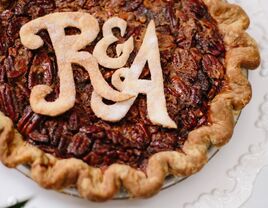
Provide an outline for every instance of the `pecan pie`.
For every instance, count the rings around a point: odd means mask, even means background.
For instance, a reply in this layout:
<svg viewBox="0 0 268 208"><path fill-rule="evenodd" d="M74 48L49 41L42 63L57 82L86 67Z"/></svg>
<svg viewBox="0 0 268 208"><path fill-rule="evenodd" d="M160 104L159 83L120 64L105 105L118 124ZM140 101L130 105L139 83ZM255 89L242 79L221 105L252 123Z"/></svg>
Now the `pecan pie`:
<svg viewBox="0 0 268 208"><path fill-rule="evenodd" d="M84 198L99 201L107 200L113 197L122 185L132 197L148 197L158 192L167 175L188 176L200 170L207 161L207 152L211 146L219 147L227 143L232 135L234 126L234 112L243 108L251 99L251 87L240 68L253 69L259 65L260 59L256 43L245 31L249 24L249 19L241 7L220 0L95 0L0 0L0 159L7 167L15 167L22 164L30 165L32 178L44 187L59 190L66 187L75 186Z"/></svg>

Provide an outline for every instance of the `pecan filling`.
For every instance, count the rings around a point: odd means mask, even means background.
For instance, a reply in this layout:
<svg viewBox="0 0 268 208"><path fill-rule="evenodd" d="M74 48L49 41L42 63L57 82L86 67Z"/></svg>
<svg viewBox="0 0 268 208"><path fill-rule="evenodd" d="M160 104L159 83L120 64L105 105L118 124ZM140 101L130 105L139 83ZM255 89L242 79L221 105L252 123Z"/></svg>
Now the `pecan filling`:
<svg viewBox="0 0 268 208"><path fill-rule="evenodd" d="M104 168L111 164L116 163L126 164L136 168L144 169L150 156L160 151L180 151L190 131L209 123L208 111L210 102L220 91L224 81L225 71L224 65L225 49L222 37L218 31L216 23L209 14L205 5L201 0L107 0L100 1L94 0L73 0L69 1L59 0L19 0L10 2L0 16L0 110L13 120L19 132L23 135L25 140L45 151L61 158L68 158L73 157L81 159L92 166ZM101 26L109 18L115 16L125 19L128 23L127 35L122 38L116 29L114 32L123 44L132 35L135 41L135 48L128 61L127 68L131 65L142 43L146 28L150 20L154 19L159 43L164 80L165 93L168 112L171 118L176 122L178 129L166 129L152 124L147 115L146 98L140 95L125 118L121 121L116 123L105 122L95 116L90 106L90 99L93 90L88 73L81 67L73 64L73 70L77 92L75 107L63 115L54 118L35 114L31 109L29 103L30 92L33 87L39 84L51 85L55 91L45 98L49 101L53 101L59 96L59 81L55 54L50 40L46 30L39 33L46 45L37 50L31 51L22 46L19 36L21 26L33 19L54 12L62 12L65 11L81 11L88 12L97 18ZM104 77L109 83L115 70L100 67ZM97 42L103 37L101 33L91 46L82 49L92 53ZM149 67L145 67L141 76L142 79L150 79ZM67 28L65 32L68 36L80 32L73 28ZM111 46L107 52L112 57L116 56L115 47Z"/></svg>

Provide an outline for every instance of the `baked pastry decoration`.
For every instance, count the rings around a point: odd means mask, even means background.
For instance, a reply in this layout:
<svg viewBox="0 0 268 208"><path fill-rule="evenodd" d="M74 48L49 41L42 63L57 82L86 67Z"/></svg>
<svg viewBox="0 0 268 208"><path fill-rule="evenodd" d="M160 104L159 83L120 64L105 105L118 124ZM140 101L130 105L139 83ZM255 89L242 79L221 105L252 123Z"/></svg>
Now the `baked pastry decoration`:
<svg viewBox="0 0 268 208"><path fill-rule="evenodd" d="M80 1L44 0L32 1L28 0L8 1L0 0L0 160L8 167L14 168L19 165L26 164L30 166L32 178L43 187L58 190L72 186L77 188L82 197L92 200L101 201L111 199L123 185L132 197L148 197L158 192L168 175L187 176L194 174L206 164L208 151L211 146L220 147L228 142L233 132L235 111L240 110L248 103L251 97L251 87L240 68L253 69L259 65L260 57L255 41L245 33L250 21L241 7L220 0L182 0L178 1L154 0L108 0L98 1L90 0Z"/></svg>

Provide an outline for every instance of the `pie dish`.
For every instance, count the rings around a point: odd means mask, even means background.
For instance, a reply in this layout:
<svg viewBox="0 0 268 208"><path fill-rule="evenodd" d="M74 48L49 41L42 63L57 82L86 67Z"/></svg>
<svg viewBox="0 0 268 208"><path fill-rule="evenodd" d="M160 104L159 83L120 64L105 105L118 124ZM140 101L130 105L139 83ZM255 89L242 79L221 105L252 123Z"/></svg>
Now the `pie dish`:
<svg viewBox="0 0 268 208"><path fill-rule="evenodd" d="M253 69L259 65L260 59L255 41L245 33L249 23L248 17L241 8L221 0L192 0L170 1L159 0L111 1L73 1L49 0L31 1L20 0L16 1L1 1L0 74L0 159L6 166L13 168L21 164L28 164L31 169L31 177L43 187L58 190L75 185L83 198L99 201L111 199L122 185L132 197L148 197L158 192L167 175L188 176L197 172L206 164L208 149L212 146L220 147L228 142L233 132L235 111L240 110L248 103L251 97L251 87L240 68ZM72 107L64 105L73 97L72 90L65 90L63 80L70 80L71 75L66 77L67 71L62 74L60 64L66 63L66 58L59 59L59 53L55 54L54 50L67 54L72 50L57 49L62 37L58 41L53 40L53 33L48 23L77 18L77 16L91 20L90 32L94 32L93 27L98 29L96 22L102 27L103 33L96 32L97 37L80 50L94 56L91 62L97 59L101 73L108 86L94 84L95 74L80 65L72 63L73 76L76 93L74 99L75 103ZM147 84L162 76L163 90L157 91L157 100L150 101L150 93L140 93L134 98L130 91L125 90L118 85L117 90L126 93L118 93L117 97L101 91L120 80L113 80L114 74L131 70L137 61L142 58L139 51L146 51L145 55L152 54L153 59L148 55L149 64L142 67L142 72L137 79ZM126 47L116 54L117 48L115 44L105 48L101 41L106 37L108 26L115 24L121 31L113 31L118 42ZM123 119L116 119L112 106L117 104L124 103L124 99L134 100ZM65 37L79 35L83 36L85 30L74 28L75 23L70 22L65 27ZM43 47L36 47L35 36L30 36L29 32L36 27L37 23L46 25L48 32L43 27L34 32L43 38ZM39 104L41 99L34 99L42 89L41 85L51 86L52 90L46 98L45 106ZM168 116L155 119L152 105L168 111ZM124 64L130 70L118 70L121 66L119 57L130 49L131 53ZM127 24L126 35L120 27L123 19ZM108 100L101 102L97 99L100 95L104 98L111 96L112 101ZM55 102L62 95L64 99L59 108ZM138 87L134 84L133 87L147 92L147 86ZM154 34L157 38L158 45L150 41ZM131 80L126 75L121 83ZM103 46L109 57L101 52ZM109 62L110 58L117 59L115 63ZM161 67L157 66L158 58L161 62ZM134 46L128 45L133 38ZM154 69L158 68L162 70L160 74ZM166 96L161 99L161 92ZM106 108L111 110L102 112ZM64 98L64 92L68 92Z"/></svg>

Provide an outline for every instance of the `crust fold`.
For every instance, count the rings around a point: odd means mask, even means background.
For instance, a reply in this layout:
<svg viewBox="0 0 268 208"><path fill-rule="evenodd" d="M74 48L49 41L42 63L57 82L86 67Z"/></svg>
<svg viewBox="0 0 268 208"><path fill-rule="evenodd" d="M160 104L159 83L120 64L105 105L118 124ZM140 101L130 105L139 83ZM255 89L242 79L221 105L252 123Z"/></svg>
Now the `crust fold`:
<svg viewBox="0 0 268 208"><path fill-rule="evenodd" d="M186 142L183 148L183 153L177 152L164 152L158 153L151 157L146 170L146 174L142 172L125 165L113 164L104 172L99 169L91 167L80 160L74 159L58 159L24 142L21 135L15 129L11 120L0 113L0 160L8 167L13 168L21 164L27 164L31 166L31 175L33 179L45 188L60 190L65 187L76 186L82 197L96 201L104 201L112 198L123 185L132 197L149 197L158 192L162 186L166 176L172 174L178 176L188 176L195 173L201 169L207 161L207 153L210 146L212 145L220 147L228 142L232 135L234 126L234 111L242 109L249 101L251 97L251 86L245 77L242 73L241 68L254 69L260 64L260 56L255 41L250 37L245 32L249 24L249 20L246 14L239 6L226 3L222 0L204 0L211 14L218 23L220 31L223 35L227 51L226 56L226 83L222 90L211 103L209 112L211 124L195 130L190 133Z"/></svg>

